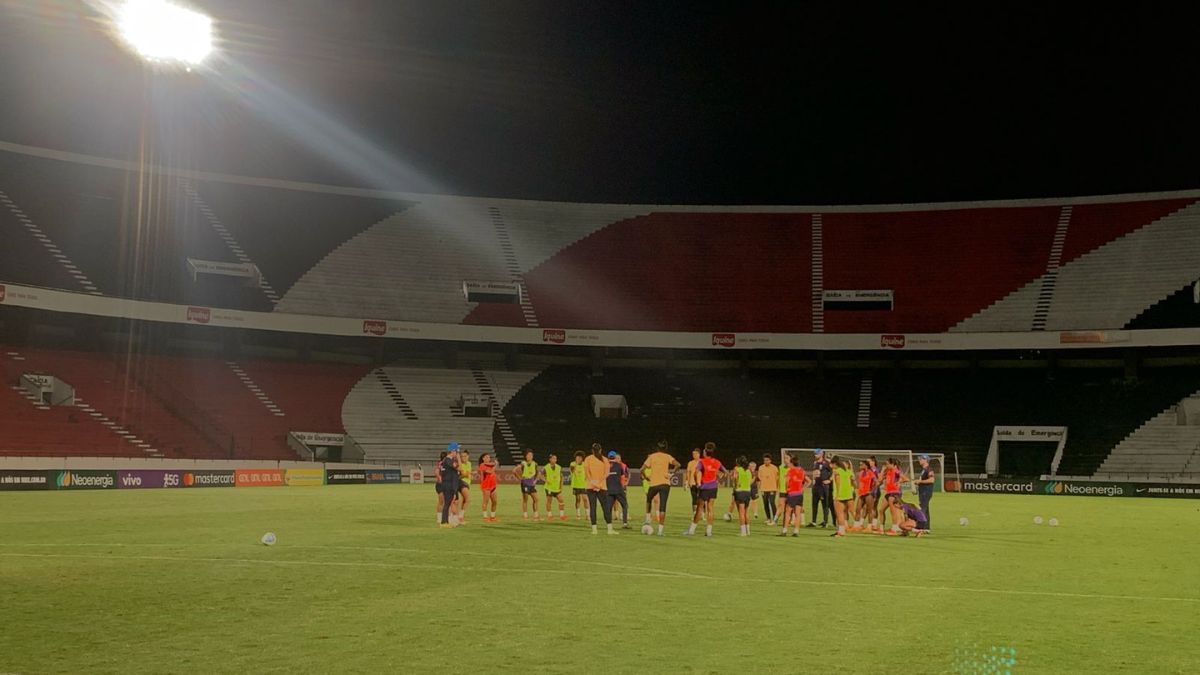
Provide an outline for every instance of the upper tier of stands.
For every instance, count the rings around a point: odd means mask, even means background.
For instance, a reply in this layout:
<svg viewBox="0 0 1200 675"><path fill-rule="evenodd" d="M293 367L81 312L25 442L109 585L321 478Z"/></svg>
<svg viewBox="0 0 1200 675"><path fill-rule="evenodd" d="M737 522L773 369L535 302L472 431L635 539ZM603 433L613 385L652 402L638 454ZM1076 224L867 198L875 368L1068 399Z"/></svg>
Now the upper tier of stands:
<svg viewBox="0 0 1200 675"><path fill-rule="evenodd" d="M868 332L1012 331L1144 327L1181 321L1153 310L1200 276L1200 207L1195 196L917 207L683 207L577 204L360 192L297 184L267 186L257 179L186 177L170 171L143 173L132 167L112 168L93 158L50 159L23 152L0 151L0 238L0 281L152 300L298 313L436 322L564 328L754 332ZM261 289L195 285L186 273L186 257L225 262L253 262L264 275ZM818 300L824 290L893 290L893 310L824 310ZM517 281L527 290L524 306L468 303L462 295L462 281Z"/></svg>

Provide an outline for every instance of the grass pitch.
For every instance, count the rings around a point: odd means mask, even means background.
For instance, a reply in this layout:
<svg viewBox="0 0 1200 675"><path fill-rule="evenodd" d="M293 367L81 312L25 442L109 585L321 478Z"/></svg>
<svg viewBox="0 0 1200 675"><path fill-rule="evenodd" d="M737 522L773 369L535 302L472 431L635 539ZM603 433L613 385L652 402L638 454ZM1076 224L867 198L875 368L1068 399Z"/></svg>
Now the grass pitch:
<svg viewBox="0 0 1200 675"><path fill-rule="evenodd" d="M85 672L547 672L859 672L863 671L1060 673L1069 672L1191 673L1200 665L1200 502L1189 500L938 494L933 503L935 534L922 540L861 535L833 541L820 529L783 539L761 524L741 539L734 524L719 522L713 539L682 537L688 498L674 490L666 538L643 536L635 527L611 538L575 522L521 523L516 488L501 487L501 524L483 525L474 501L467 528L437 529L432 486L329 486L291 488L12 493L0 494L0 673ZM278 545L265 548L258 539L267 530L278 534ZM1058 528L1032 524L1034 515L1061 520Z"/></svg>

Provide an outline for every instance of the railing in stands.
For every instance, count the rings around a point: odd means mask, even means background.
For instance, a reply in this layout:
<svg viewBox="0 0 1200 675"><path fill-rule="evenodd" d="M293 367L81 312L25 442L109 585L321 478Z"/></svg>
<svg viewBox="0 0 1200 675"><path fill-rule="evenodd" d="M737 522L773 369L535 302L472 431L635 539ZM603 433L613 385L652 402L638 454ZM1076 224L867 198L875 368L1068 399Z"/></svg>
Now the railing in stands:
<svg viewBox="0 0 1200 675"><path fill-rule="evenodd" d="M248 447L238 443L234 434L226 429L210 414L201 408L170 382L167 377L151 368L137 368L129 367L129 363L119 355L115 355L117 366L141 385L169 411L194 428L210 445L224 453L228 458L233 459L239 457L239 451ZM249 439L252 445L254 439Z"/></svg>
<svg viewBox="0 0 1200 675"><path fill-rule="evenodd" d="M1200 457L1200 443L1197 443L1193 449L1189 458L1182 468L1180 474L1183 475L1190 475L1197 472L1196 469L1200 468L1200 464L1196 463L1198 457Z"/></svg>

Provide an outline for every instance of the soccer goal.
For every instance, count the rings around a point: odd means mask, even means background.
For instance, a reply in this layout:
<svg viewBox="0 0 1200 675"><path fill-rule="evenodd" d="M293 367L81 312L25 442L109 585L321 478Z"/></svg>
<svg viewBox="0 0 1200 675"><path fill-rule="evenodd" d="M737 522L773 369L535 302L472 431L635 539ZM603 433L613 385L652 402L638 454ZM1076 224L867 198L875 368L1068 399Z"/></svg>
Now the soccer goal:
<svg viewBox="0 0 1200 675"><path fill-rule="evenodd" d="M921 454L927 454L935 474L934 490L940 492L944 490L945 467L945 455L941 453L915 453L909 450L898 450L844 449L822 448L828 458L839 456L849 459L852 464L852 470L857 473L859 461L874 456L881 467L888 458L895 459L906 475L911 479L919 478L920 472L917 456ZM781 448L780 462L783 467L789 466L787 456L794 455L800 457L802 467L806 469L811 468L816 448ZM916 489L910 483L909 489Z"/></svg>

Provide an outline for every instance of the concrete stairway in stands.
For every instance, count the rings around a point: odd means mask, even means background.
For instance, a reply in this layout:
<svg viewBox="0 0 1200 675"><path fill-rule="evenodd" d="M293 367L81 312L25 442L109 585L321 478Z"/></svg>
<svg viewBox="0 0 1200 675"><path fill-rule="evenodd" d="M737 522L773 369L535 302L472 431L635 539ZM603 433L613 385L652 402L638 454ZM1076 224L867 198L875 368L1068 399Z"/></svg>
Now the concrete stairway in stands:
<svg viewBox="0 0 1200 675"><path fill-rule="evenodd" d="M1188 418L1200 416L1193 413L1190 417L1184 410L1200 410L1200 390L1190 397L1163 411L1146 422L1118 444L1101 465L1096 475L1152 474L1166 476L1178 476L1187 472L1200 474L1200 465L1196 466L1195 457L1200 450L1200 420Z"/></svg>
<svg viewBox="0 0 1200 675"><path fill-rule="evenodd" d="M493 434L496 427L495 415L522 386L538 374L533 371L499 371L388 366L368 374L355 385L343 404L343 421L346 431L363 449L368 458L431 464L450 441L458 441L477 457L481 451L493 451ZM454 402L464 393L483 394L476 376L481 376L489 386L496 404L491 417L464 417L453 413ZM383 385L386 379L407 404L407 411L398 407L391 391Z"/></svg>
<svg viewBox="0 0 1200 675"><path fill-rule="evenodd" d="M1038 327L1047 330L1119 329L1154 304L1195 280L1200 264L1200 203L1193 203L1101 245L1048 272L951 328L953 332L1019 331L1033 329L1035 316L1044 316L1044 326L1039 320ZM1043 305L1039 315L1039 297Z"/></svg>

